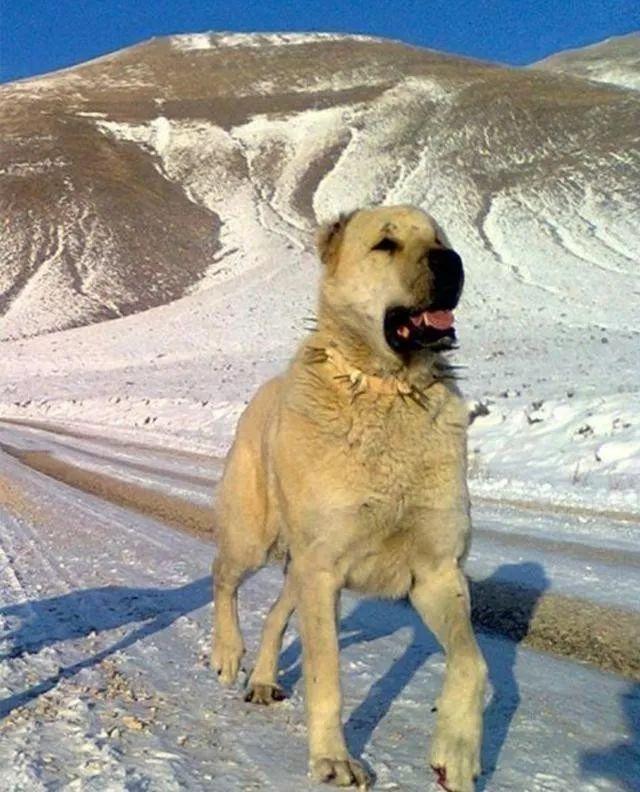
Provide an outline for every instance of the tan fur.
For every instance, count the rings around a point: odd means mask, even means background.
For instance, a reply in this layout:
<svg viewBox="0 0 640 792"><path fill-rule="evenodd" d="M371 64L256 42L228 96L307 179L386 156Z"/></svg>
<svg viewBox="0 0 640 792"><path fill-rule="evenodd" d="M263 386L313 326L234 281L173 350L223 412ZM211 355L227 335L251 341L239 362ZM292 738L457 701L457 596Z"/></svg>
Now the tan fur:
<svg viewBox="0 0 640 792"><path fill-rule="evenodd" d="M236 608L236 589L245 575L263 565L273 550L285 547L289 560L283 592L266 620L261 648L249 684L249 698L264 704L281 696L277 683L277 659L286 623L295 607L300 617L312 777L365 789L368 782L362 766L349 756L342 732L336 616L339 593L343 586L378 596L399 597L407 595L447 651L447 670L431 752L431 764L446 771L448 789L469 792L478 771L485 667L471 630L467 585L461 569L470 539L469 504L466 482L466 410L455 385L438 377L440 359L434 354L422 354L407 364L387 345L383 332L384 311L392 304L424 305L432 284L425 252L444 243L432 218L416 208L401 206L362 210L327 227L318 237L319 252L325 268L321 286L317 329L303 342L286 373L262 386L243 414L227 463L217 502L219 549L214 565L215 607L212 662L225 685L235 681L243 649ZM387 234L403 245L393 257L371 248Z"/></svg>

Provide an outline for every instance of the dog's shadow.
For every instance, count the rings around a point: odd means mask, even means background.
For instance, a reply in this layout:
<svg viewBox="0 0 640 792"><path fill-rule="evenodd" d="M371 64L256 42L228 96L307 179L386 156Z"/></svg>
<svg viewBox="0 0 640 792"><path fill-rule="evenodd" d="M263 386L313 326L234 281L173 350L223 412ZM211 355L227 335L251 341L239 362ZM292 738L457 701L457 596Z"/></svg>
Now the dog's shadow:
<svg viewBox="0 0 640 792"><path fill-rule="evenodd" d="M340 624L340 649L371 642L408 627L412 629L412 636L409 644L398 658L393 661L383 676L374 682L363 701L354 709L345 725L345 736L352 755L360 757L376 728L388 712L393 702L402 692L430 655L439 650L437 644L409 603L372 600L362 600ZM297 638L281 654L279 666L284 670L279 680L284 688L290 690L298 683L301 677L301 642Z"/></svg>
<svg viewBox="0 0 640 792"><path fill-rule="evenodd" d="M539 598L548 587L548 580L541 564L526 562L521 564L503 565L489 578L471 584L472 600L480 602L487 597L492 601L497 597L509 600L510 625L492 623L485 608L474 608L474 622L485 631L507 632L508 638L498 643L478 637L488 666L492 695L484 716L484 736L482 748L483 774L478 783L478 790L484 790L494 773L511 724L520 702L520 695L515 673L515 665L518 645L527 634ZM340 624L340 648L344 649L355 644L369 643L405 628L411 628L411 640L400 656L393 661L383 676L372 685L365 698L351 713L345 727L345 736L352 755L360 757L380 723L396 699L431 655L440 650L435 640L413 608L406 602L362 600ZM280 680L285 689L292 689L301 677L301 645L297 638L281 653L280 666L283 670ZM526 588L505 581L526 580ZM425 700L425 708L431 704Z"/></svg>
<svg viewBox="0 0 640 792"><path fill-rule="evenodd" d="M8 647L0 656L0 661L36 654L45 648L60 642L83 638L89 635L133 626L130 630L106 647L76 662L60 667L57 672L20 691L0 700L0 719L52 689L63 679L73 677L81 671L96 665L115 653L125 649L169 626L179 618L211 602L211 576L206 576L176 588L138 588L119 586L110 586L74 591L53 597L0 606L0 623L4 628L0 638Z"/></svg>
<svg viewBox="0 0 640 792"><path fill-rule="evenodd" d="M171 625L178 618L211 602L211 578L207 576L176 588L136 588L113 586L74 591L55 597L0 606L0 621L5 624L4 641L9 647L0 660L30 655L62 641L82 638L92 633L131 627L105 648L61 669L56 673L0 701L0 718L51 689L63 678L67 678ZM521 699L514 668L519 642L526 636L538 599L549 585L542 567L534 562L501 566L490 578L471 584L475 627L480 629L479 640L488 663L493 695L485 711L482 761L485 772L479 783L479 790L484 790L494 771ZM340 624L341 648L370 642L409 627L413 634L407 647L371 687L363 701L352 711L345 729L350 751L359 757L387 712L431 654L439 650L435 641L409 604L363 600ZM640 685L631 684L621 701L629 726L629 737L601 750L589 750L580 757L583 776L609 778L625 790L637 790L640 765ZM296 640L281 654L282 684L291 689L300 679L300 643ZM493 630L510 637L500 641L486 640L482 632ZM526 589L513 586L513 580L526 583ZM501 621L506 614L509 623Z"/></svg>

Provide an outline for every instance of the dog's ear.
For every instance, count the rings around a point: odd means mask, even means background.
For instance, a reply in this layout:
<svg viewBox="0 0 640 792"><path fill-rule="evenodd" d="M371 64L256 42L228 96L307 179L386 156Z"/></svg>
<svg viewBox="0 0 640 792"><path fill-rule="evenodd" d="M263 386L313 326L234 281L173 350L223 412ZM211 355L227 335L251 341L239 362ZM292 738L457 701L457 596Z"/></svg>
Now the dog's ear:
<svg viewBox="0 0 640 792"><path fill-rule="evenodd" d="M321 260L328 268L332 269L338 253L346 225L354 213L341 213L337 219L321 226L316 235L316 243L319 255Z"/></svg>

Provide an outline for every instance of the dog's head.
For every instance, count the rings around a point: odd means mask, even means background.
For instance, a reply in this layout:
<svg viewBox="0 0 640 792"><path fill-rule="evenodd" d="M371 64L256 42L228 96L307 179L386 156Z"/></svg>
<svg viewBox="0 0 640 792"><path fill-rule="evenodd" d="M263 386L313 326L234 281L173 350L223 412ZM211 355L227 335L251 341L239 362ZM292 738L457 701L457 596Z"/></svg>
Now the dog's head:
<svg viewBox="0 0 640 792"><path fill-rule="evenodd" d="M392 356L406 362L418 351L428 349L436 351L450 345L455 339L452 310L460 298L464 277L461 257L450 248L443 234L433 219L420 209L408 206L383 207L359 210L323 227L318 236L318 249L325 268L322 286L322 305L350 336L367 345L375 354L385 358Z"/></svg>

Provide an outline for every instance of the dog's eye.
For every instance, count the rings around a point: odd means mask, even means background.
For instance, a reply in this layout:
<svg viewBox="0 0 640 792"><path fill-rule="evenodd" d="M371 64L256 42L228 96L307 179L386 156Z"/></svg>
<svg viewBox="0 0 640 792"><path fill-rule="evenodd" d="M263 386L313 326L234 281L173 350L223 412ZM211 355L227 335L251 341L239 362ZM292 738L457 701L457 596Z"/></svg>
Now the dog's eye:
<svg viewBox="0 0 640 792"><path fill-rule="evenodd" d="M384 237L371 249L377 251L382 251L393 252L397 251L400 247L399 243L392 239L388 237Z"/></svg>

